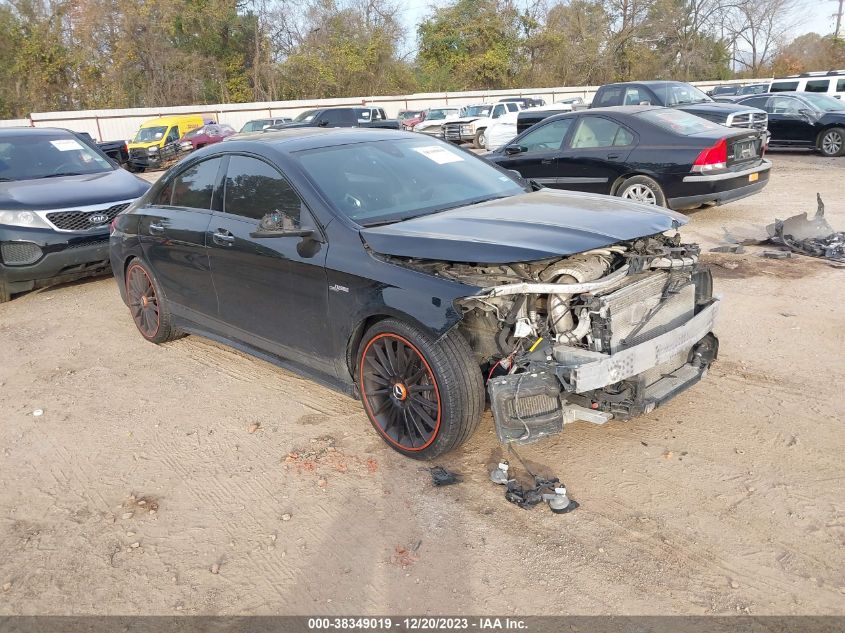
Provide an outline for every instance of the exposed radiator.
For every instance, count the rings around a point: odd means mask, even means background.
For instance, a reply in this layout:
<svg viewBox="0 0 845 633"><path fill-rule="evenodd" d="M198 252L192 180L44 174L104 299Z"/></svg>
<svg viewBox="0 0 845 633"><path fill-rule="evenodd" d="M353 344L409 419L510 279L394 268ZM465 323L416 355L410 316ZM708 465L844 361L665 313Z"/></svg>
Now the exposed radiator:
<svg viewBox="0 0 845 633"><path fill-rule="evenodd" d="M598 312L598 316L594 314L594 334L593 351L615 352L638 344L675 328L692 318L695 305L695 288L688 273L655 271L645 274L639 279L607 294L595 297L590 309Z"/></svg>

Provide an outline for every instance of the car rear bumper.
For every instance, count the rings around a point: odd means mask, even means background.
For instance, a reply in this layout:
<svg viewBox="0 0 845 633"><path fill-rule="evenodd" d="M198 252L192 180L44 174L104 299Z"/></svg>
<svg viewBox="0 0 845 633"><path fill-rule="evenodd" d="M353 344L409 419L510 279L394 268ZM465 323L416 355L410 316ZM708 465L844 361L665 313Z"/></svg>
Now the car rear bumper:
<svg viewBox="0 0 845 633"><path fill-rule="evenodd" d="M668 196L667 203L671 209L682 209L725 204L754 194L764 188L768 183L772 163L764 158L759 165L746 169L716 174L696 174L688 175L683 178L683 185L677 192L685 195Z"/></svg>
<svg viewBox="0 0 845 633"><path fill-rule="evenodd" d="M109 264L109 238L107 230L83 235L61 234L39 229L22 229L0 228L0 276L7 284L11 293L23 292L54 283L60 283L88 276L108 273Z"/></svg>

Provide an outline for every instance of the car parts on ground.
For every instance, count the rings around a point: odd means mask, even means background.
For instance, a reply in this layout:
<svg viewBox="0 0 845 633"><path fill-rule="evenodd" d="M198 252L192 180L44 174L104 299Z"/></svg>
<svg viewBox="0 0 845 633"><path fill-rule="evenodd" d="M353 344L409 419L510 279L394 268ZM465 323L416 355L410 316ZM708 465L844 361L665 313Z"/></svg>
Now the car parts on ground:
<svg viewBox="0 0 845 633"><path fill-rule="evenodd" d="M777 220L772 224L766 227L771 241L786 246L793 251L808 256L828 259L845 263L845 232L834 230L824 217L824 204L819 193L817 196L817 211L813 218L809 220L806 212L790 217L785 220Z"/></svg>

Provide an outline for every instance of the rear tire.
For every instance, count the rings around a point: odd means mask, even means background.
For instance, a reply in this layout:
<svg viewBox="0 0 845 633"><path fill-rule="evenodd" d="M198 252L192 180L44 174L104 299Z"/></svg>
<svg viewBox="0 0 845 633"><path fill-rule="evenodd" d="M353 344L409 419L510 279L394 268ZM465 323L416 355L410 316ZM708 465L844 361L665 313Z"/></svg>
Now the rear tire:
<svg viewBox="0 0 845 633"><path fill-rule="evenodd" d="M618 188L615 195L627 199L645 204L651 204L663 207L667 206L665 195L660 186L655 180L646 176L634 176L624 181Z"/></svg>
<svg viewBox="0 0 845 633"><path fill-rule="evenodd" d="M363 337L357 360L357 381L365 411L373 427L394 450L414 459L430 460L452 450L467 440L479 424L485 402L485 394L480 368L471 361L473 355L467 342L458 332L452 332L438 341L416 326L391 318L379 322L369 329Z"/></svg>
<svg viewBox="0 0 845 633"><path fill-rule="evenodd" d="M160 344L180 337L181 333L172 327L172 316L163 292L155 276L147 265L141 260L136 258L132 260L126 270L125 281L129 309L137 328L143 337L153 343Z"/></svg>
<svg viewBox="0 0 845 633"><path fill-rule="evenodd" d="M845 128L834 127L823 131L820 135L818 140L817 147L821 154L827 157L837 157L845 154Z"/></svg>

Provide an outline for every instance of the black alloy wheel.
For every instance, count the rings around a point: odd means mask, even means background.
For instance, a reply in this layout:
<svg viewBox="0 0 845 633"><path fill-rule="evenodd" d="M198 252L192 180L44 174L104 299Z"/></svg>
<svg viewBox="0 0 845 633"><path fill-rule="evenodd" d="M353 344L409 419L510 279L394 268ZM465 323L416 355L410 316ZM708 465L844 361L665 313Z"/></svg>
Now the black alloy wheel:
<svg viewBox="0 0 845 633"><path fill-rule="evenodd" d="M377 429L390 444L406 451L419 451L428 447L433 441L440 427L441 419L440 394L431 368L419 350L410 341L394 333L380 333L368 342L362 356L361 376L363 387L364 404Z"/></svg>
<svg viewBox="0 0 845 633"><path fill-rule="evenodd" d="M127 302L133 319L137 328L144 338L158 344L177 338L182 335L171 326L171 317L169 309L155 277L145 264L136 258L129 265L126 271L126 290Z"/></svg>

